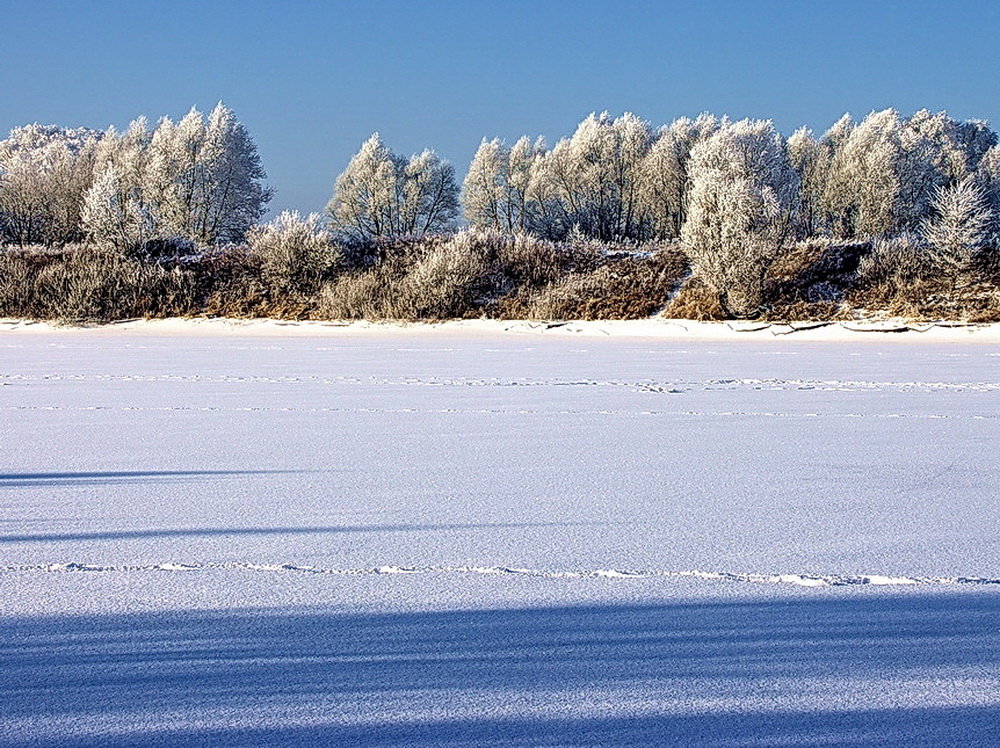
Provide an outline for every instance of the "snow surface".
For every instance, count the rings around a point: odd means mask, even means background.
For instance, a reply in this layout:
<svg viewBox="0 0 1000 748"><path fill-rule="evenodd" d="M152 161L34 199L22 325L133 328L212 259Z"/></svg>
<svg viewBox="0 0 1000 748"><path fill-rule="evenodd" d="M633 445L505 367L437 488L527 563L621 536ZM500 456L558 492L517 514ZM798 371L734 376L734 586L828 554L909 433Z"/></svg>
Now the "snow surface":
<svg viewBox="0 0 1000 748"><path fill-rule="evenodd" d="M400 329L383 326L236 326L214 322L69 330L11 324L0 335L0 412L5 448L0 491L0 742L47 744L550 744L683 743L711 745L850 743L995 744L1000 710L1000 488L996 447L1000 433L1000 351L987 327L900 334L837 331L835 339L732 330L674 338L639 327L450 326Z"/></svg>

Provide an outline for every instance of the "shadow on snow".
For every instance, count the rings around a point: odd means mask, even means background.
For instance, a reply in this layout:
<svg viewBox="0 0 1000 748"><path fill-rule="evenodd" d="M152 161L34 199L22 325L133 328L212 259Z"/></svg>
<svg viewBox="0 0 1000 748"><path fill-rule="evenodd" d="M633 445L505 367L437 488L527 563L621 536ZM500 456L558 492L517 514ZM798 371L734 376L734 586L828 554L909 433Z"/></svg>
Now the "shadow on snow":
<svg viewBox="0 0 1000 748"><path fill-rule="evenodd" d="M21 543L95 540L120 541L157 538L192 537L296 535L358 533L453 531L491 529L535 528L598 525L606 523L574 522L510 522L506 523L462 523L440 524L347 525L284 527L171 528L140 530L116 530L75 532L14 534L0 535L0 545Z"/></svg>
<svg viewBox="0 0 1000 748"><path fill-rule="evenodd" d="M543 744L686 743L710 745L850 743L991 744L996 740L1000 678L1000 596L992 594L881 593L861 596L784 597L771 600L666 602L661 604L372 614L314 609L156 612L151 614L11 617L0 619L0 730L11 743L24 735L76 743L239 744Z"/></svg>
<svg viewBox="0 0 1000 748"><path fill-rule="evenodd" d="M258 475L292 474L313 471L281 470L163 470L159 471L115 471L79 472L0 473L0 488L65 487L83 485L110 485L131 483L168 482L197 479L235 477Z"/></svg>

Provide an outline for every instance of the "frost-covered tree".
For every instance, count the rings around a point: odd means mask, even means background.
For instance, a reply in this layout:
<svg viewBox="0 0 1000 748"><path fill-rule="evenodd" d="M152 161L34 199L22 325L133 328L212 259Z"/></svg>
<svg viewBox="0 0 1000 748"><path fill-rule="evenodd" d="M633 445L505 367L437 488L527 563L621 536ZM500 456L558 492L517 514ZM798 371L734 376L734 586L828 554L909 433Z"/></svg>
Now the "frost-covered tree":
<svg viewBox="0 0 1000 748"><path fill-rule="evenodd" d="M993 216L983 191L971 175L948 187L937 187L932 202L933 215L923 222L923 236L930 246L936 260L956 271L965 271L971 266L974 255L983 245Z"/></svg>
<svg viewBox="0 0 1000 748"><path fill-rule="evenodd" d="M440 159L433 150L425 150L421 153L414 155L406 164L399 184L402 188L402 198L398 214L399 222L396 231L398 235L419 237L429 233L449 232L454 229L459 210L458 190L453 166L448 162Z"/></svg>
<svg viewBox="0 0 1000 748"><path fill-rule="evenodd" d="M814 137L812 131L804 127L795 131L786 142L790 162L799 176L800 186L801 215L800 224L803 233L808 236L819 232L821 224L821 207L823 184L824 149Z"/></svg>
<svg viewBox="0 0 1000 748"><path fill-rule="evenodd" d="M477 150L464 181L462 199L466 219L475 227L495 229L509 233L515 233L535 230L540 207L531 202L528 191L532 167L536 159L544 153L544 145L541 139L532 142L528 137L522 137L510 149L499 139L488 140L484 139Z"/></svg>
<svg viewBox="0 0 1000 748"><path fill-rule="evenodd" d="M248 229L262 217L273 192L262 184L266 176L255 143L244 125L237 120L232 110L220 102L209 115L203 148L209 184L207 205L199 232L203 243L238 242L242 240Z"/></svg>
<svg viewBox="0 0 1000 748"><path fill-rule="evenodd" d="M81 217L84 234L94 243L126 252L138 250L160 234L160 222L148 195L145 183L151 133L146 119L142 117L132 122L127 130L120 134L112 127L108 129L96 147L94 168L95 180L85 195Z"/></svg>
<svg viewBox="0 0 1000 748"><path fill-rule="evenodd" d="M903 122L902 132L903 144L909 155L917 160L916 168L925 170L925 175L915 174L911 176L921 176L945 184L953 184L964 179L970 171L970 151L964 142L961 124L948 116L946 112L933 113L926 109L920 109Z"/></svg>
<svg viewBox="0 0 1000 748"><path fill-rule="evenodd" d="M397 209L397 176L401 168L400 160L383 142L377 132L364 142L358 152L351 160L347 168L336 180L334 195L327 208L332 226L339 232L352 239L365 241L380 237L390 236L394 233L396 219L394 213Z"/></svg>
<svg viewBox="0 0 1000 748"><path fill-rule="evenodd" d="M383 142L379 134L375 132L362 146L336 181L333 197L327 207L332 227L341 235L352 240L366 242L382 237L399 236L422 236L428 233L446 232L454 229L458 211L458 190L452 166L429 150L407 160L393 153Z"/></svg>
<svg viewBox="0 0 1000 748"><path fill-rule="evenodd" d="M680 143L670 128L664 127L645 156L642 165L641 194L644 212L648 219L652 235L658 238L672 238L678 236L683 223L687 182L686 159Z"/></svg>
<svg viewBox="0 0 1000 748"><path fill-rule="evenodd" d="M178 124L165 117L158 124L150 141L144 181L146 192L165 233L186 238L202 246L242 240L248 228L262 216L272 193L261 182L266 177L252 138L230 109L220 102L206 120L197 109L192 109Z"/></svg>
<svg viewBox="0 0 1000 748"><path fill-rule="evenodd" d="M1000 145L995 145L988 149L979 161L974 176L976 183L983 192L985 202L993 217L990 226L991 240L995 245L1000 237Z"/></svg>
<svg viewBox="0 0 1000 748"><path fill-rule="evenodd" d="M474 227L493 228L509 231L514 231L506 199L508 182L507 167L509 152L500 139L488 140L484 138L477 149L463 183L462 200L465 217Z"/></svg>
<svg viewBox="0 0 1000 748"><path fill-rule="evenodd" d="M531 182L532 196L538 204L559 211L558 227L564 234L576 226L583 234L603 240L639 239L648 231L649 219L642 211L642 163L654 138L649 124L629 112L614 120L606 111L599 115L591 114L581 123L572 137L559 141L549 153L535 162Z"/></svg>
<svg viewBox="0 0 1000 748"><path fill-rule="evenodd" d="M109 165L97 178L85 195L81 216L84 232L93 243L125 253L137 251L156 236L156 223L148 207L134 190L130 189L115 166Z"/></svg>
<svg viewBox="0 0 1000 748"><path fill-rule="evenodd" d="M110 166L115 169L122 187L138 196L145 190L146 170L152 133L145 117L139 117L131 123L125 132L119 134L113 126L109 128L96 146L94 162L94 176L102 175Z"/></svg>
<svg viewBox="0 0 1000 748"><path fill-rule="evenodd" d="M714 135L695 147L691 154L690 175L692 182L687 216L682 233L683 243L692 261L694 273L719 293L720 300L727 312L739 316L753 315L760 307L764 274L776 258L796 219L799 208L799 179L789 159L784 141L769 121L744 121L725 123Z"/></svg>
<svg viewBox="0 0 1000 748"><path fill-rule="evenodd" d="M862 239L891 236L918 230L931 211L931 202L937 188L955 184L967 176L983 156L983 148L994 139L982 123L958 123L943 112L937 113L921 110L905 120L893 109L870 113L858 126L852 129L843 146L837 149L831 162L824 194L826 212L835 235Z"/></svg>
<svg viewBox="0 0 1000 748"><path fill-rule="evenodd" d="M998 144L998 135L992 129L987 121L974 119L958 123L958 137L966 156L966 166L971 173L977 169L982 159L990 149Z"/></svg>
<svg viewBox="0 0 1000 748"><path fill-rule="evenodd" d="M721 120L710 114L704 113L693 120L683 117L662 128L646 155L642 166L641 189L644 215L648 217L653 237L671 239L679 237L686 215L687 197L690 186L688 167L692 149L715 133L726 120Z"/></svg>
<svg viewBox="0 0 1000 748"><path fill-rule="evenodd" d="M78 240L81 236L80 217L84 194L92 181L95 149L102 133L84 128L71 129L34 124L14 129L6 140L0 141L0 235L4 241L24 245L36 243L56 245Z"/></svg>
<svg viewBox="0 0 1000 748"><path fill-rule="evenodd" d="M836 235L844 237L873 237L891 235L900 224L900 198L902 190L900 168L904 153L900 140L901 120L896 110L888 109L870 114L858 125L851 130L846 141L834 156L828 181L826 207L834 218Z"/></svg>
<svg viewBox="0 0 1000 748"><path fill-rule="evenodd" d="M199 212L203 211L207 201L207 170L199 157L205 136L204 117L193 107L177 124L165 116L159 121L152 135L145 180L145 186L166 234L193 239L197 233Z"/></svg>
<svg viewBox="0 0 1000 748"><path fill-rule="evenodd" d="M847 216L844 212L846 206L850 204L852 197L849 184L835 177L841 154L855 128L854 121L850 113L846 113L819 138L811 167L807 173L801 174L803 201L807 203L806 210L810 222L806 226L808 233L823 234L841 237L851 234Z"/></svg>

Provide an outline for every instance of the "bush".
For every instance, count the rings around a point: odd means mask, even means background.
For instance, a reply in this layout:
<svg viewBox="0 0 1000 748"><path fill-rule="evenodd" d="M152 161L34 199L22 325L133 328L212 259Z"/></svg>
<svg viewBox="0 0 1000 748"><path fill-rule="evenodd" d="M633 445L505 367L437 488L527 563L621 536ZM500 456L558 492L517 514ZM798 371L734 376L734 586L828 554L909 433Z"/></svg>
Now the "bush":
<svg viewBox="0 0 1000 748"><path fill-rule="evenodd" d="M986 322L1000 320L1000 292L994 260L995 250L986 248L970 258L969 265L960 276L953 265L940 262L921 240L909 236L899 238L876 241L871 252L860 261L856 280L847 297L851 307L882 311L895 316L935 319L943 318Z"/></svg>
<svg viewBox="0 0 1000 748"><path fill-rule="evenodd" d="M796 244L771 267L764 281L764 318L773 321L835 319L844 315L843 302L856 277L861 258L871 251L871 245L862 243L844 243L825 238L811 238Z"/></svg>
<svg viewBox="0 0 1000 748"><path fill-rule="evenodd" d="M38 261L23 252L0 251L0 317L33 318L40 316L37 311L34 293L34 279L37 272Z"/></svg>
<svg viewBox="0 0 1000 748"><path fill-rule="evenodd" d="M116 252L83 245L57 253L29 252L0 254L0 315L73 321L103 321L123 318L185 315L197 312L196 279L192 272L179 266L169 267L128 258Z"/></svg>
<svg viewBox="0 0 1000 748"><path fill-rule="evenodd" d="M273 312L269 289L263 281L260 263L244 245L232 245L214 253L203 255L189 265L199 282L198 296L202 301L202 312L209 315L243 318L265 316Z"/></svg>
<svg viewBox="0 0 1000 748"><path fill-rule="evenodd" d="M312 302L323 282L331 277L341 260L341 253L331 236L321 225L317 213L303 219L297 212L284 212L271 223L252 227L247 236L248 251L259 267L261 280L268 290L272 306L277 312L291 307L299 309L311 307Z"/></svg>
<svg viewBox="0 0 1000 748"><path fill-rule="evenodd" d="M476 307L482 304L490 286L489 279L488 253L477 236L470 232L461 232L452 239L431 248L397 284L394 302L395 316L407 319L433 318L438 319L468 316L475 313Z"/></svg>
<svg viewBox="0 0 1000 748"><path fill-rule="evenodd" d="M605 259L604 263L592 269L567 274L526 298L522 295L511 298L502 309L501 315L510 318L521 317L531 319L635 319L648 317L662 309L676 291L687 270L686 257L676 249L663 249L647 255L639 254Z"/></svg>
<svg viewBox="0 0 1000 748"><path fill-rule="evenodd" d="M0 316L78 321L203 314L237 317L276 316L298 318L408 320L489 317L508 319L628 319L648 317L661 309L664 316L705 320L730 317L718 293L702 278L690 277L687 259L676 245L604 245L578 237L560 242L471 230L449 237L379 241L353 257L366 259L352 267L315 221L290 215L252 232L251 244L220 247L189 256L153 259L80 244L57 250L38 247L0 250ZM945 318L984 321L1000 320L1000 253L990 247L979 251L968 269L966 282L957 285L951 268L938 265L918 238L906 237L866 244L844 244L821 238L800 242L771 267L764 281L764 317L770 320L834 319L853 315L856 309L915 318Z"/></svg>
<svg viewBox="0 0 1000 748"><path fill-rule="evenodd" d="M352 272L325 286L320 294L319 316L331 319L441 319L474 315L489 293L493 281L488 251L477 232L462 232L449 239L430 238L396 247L394 252L386 252L370 269Z"/></svg>
<svg viewBox="0 0 1000 748"><path fill-rule="evenodd" d="M489 245L493 248L500 271L512 288L538 288L557 281L569 272L595 269L600 263L600 249L594 245L582 242L569 242L557 243L522 234L507 236L497 233L489 237Z"/></svg>
<svg viewBox="0 0 1000 748"><path fill-rule="evenodd" d="M662 316L672 319L688 319L702 321L724 320L729 316L721 303L718 291L703 281L700 277L692 276L685 281L663 311Z"/></svg>

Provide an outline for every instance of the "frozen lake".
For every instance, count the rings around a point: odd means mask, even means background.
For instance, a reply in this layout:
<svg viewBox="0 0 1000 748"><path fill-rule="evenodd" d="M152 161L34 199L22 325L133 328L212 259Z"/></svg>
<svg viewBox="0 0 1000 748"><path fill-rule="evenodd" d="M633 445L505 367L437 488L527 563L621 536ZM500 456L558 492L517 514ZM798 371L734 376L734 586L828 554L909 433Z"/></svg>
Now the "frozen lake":
<svg viewBox="0 0 1000 748"><path fill-rule="evenodd" d="M5 450L0 485L0 741L114 742L553 744L687 742L711 745L836 742L991 743L1000 714L1000 471L1000 347L978 343L899 342L693 341L394 331L308 337L190 336L100 330L0 335L0 409Z"/></svg>

